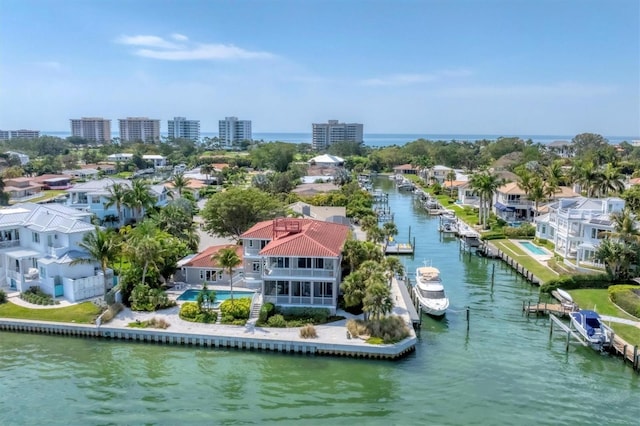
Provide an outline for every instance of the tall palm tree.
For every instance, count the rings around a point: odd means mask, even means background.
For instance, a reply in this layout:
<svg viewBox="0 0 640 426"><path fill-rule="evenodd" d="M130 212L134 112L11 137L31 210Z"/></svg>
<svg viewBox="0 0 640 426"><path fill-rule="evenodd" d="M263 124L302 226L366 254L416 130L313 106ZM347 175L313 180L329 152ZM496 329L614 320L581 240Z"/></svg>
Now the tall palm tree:
<svg viewBox="0 0 640 426"><path fill-rule="evenodd" d="M142 260L142 284L145 283L147 273L150 265L157 268L157 262L162 250L159 240L156 236L158 229L153 221L146 220L137 225L130 233L127 241L126 252L138 261Z"/></svg>
<svg viewBox="0 0 640 426"><path fill-rule="evenodd" d="M108 290L107 271L109 265L119 253L119 246L117 242L116 234L111 230L103 230L96 226L95 231L84 235L83 239L78 245L88 253L86 257L74 259L70 265L81 264L91 264L98 263L102 271L103 277L104 294L106 295Z"/></svg>
<svg viewBox="0 0 640 426"><path fill-rule="evenodd" d="M556 160L544 168L543 173L547 182L555 185L560 186L565 184L565 175L564 171L562 167L562 161Z"/></svg>
<svg viewBox="0 0 640 426"><path fill-rule="evenodd" d="M220 250L215 254L211 257L212 261L216 262L224 269L228 269L229 276L230 290L230 298L233 304L233 269L242 263L242 261L238 255L236 251L236 246L230 246Z"/></svg>
<svg viewBox="0 0 640 426"><path fill-rule="evenodd" d="M608 163L604 168L600 170L600 178L598 182L598 186L597 193L602 196L608 196L610 192L619 193L624 192L624 185L625 177L616 166L615 168L612 163Z"/></svg>
<svg viewBox="0 0 640 426"><path fill-rule="evenodd" d="M487 171L474 175L470 181L471 187L479 193L480 197L481 212L480 217L484 228L488 228L488 220L490 213L491 204L494 196L498 188L504 184L504 180L493 174Z"/></svg>
<svg viewBox="0 0 640 426"><path fill-rule="evenodd" d="M391 291L382 278L378 275L373 277L367 286L364 299L363 300L363 310L370 315L372 319L377 320L381 318L392 311L393 307L393 301L391 297Z"/></svg>
<svg viewBox="0 0 640 426"><path fill-rule="evenodd" d="M382 229L382 233L384 240L384 248L383 253L387 251L386 250L391 239L397 235L398 234L398 230L397 225L393 222L385 222L383 225Z"/></svg>
<svg viewBox="0 0 640 426"><path fill-rule="evenodd" d="M544 200L546 197L545 187L545 183L540 177L536 176L532 181L531 187L528 195L528 199L534 202L534 211L533 213L534 217L537 216L538 210L539 202Z"/></svg>
<svg viewBox="0 0 640 426"><path fill-rule="evenodd" d="M144 211L151 208L155 204L156 200L155 196L152 195L150 191L150 187L148 183L140 179L132 180L131 188L126 192L125 203L134 210L136 219L142 218Z"/></svg>
<svg viewBox="0 0 640 426"><path fill-rule="evenodd" d="M183 192L188 186L191 180L190 178L184 176L184 172L178 172L180 173L175 173L169 181L172 185L174 189L178 193L178 197L181 198Z"/></svg>
<svg viewBox="0 0 640 426"><path fill-rule="evenodd" d="M614 231L609 234L613 237L618 239L626 243L636 243L640 242L640 230L637 226L636 215L632 212L630 208L626 207L620 212L611 213L610 217L613 223Z"/></svg>
<svg viewBox="0 0 640 426"><path fill-rule="evenodd" d="M601 172L596 168L592 162L584 162L576 161L573 166L571 174L574 182L579 184L582 190L586 191L587 197L593 197L597 192L601 178Z"/></svg>
<svg viewBox="0 0 640 426"><path fill-rule="evenodd" d="M390 287L393 279L396 274L402 275L404 272L404 267L402 263L398 257L394 256L390 256L385 258L384 263L384 268L388 277Z"/></svg>
<svg viewBox="0 0 640 426"><path fill-rule="evenodd" d="M107 203L105 203L105 208L107 209L113 205L115 205L117 210L118 220L118 225L122 224L122 208L125 203L127 199L127 194L128 190L127 186L121 183L115 183L108 188Z"/></svg>
<svg viewBox="0 0 640 426"><path fill-rule="evenodd" d="M456 172L452 169L448 171L445 177L449 182L449 195L451 198L453 191L453 182L456 178Z"/></svg>

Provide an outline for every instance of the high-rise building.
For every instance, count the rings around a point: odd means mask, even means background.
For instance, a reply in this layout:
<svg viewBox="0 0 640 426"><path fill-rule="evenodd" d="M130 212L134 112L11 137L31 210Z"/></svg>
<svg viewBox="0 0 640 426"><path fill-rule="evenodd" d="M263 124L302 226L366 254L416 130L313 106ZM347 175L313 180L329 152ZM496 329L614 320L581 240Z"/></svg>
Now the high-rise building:
<svg viewBox="0 0 640 426"><path fill-rule="evenodd" d="M225 120L219 120L219 136L220 142L223 146L230 147L236 145L245 140L252 140L251 120L240 120L236 117L226 117Z"/></svg>
<svg viewBox="0 0 640 426"><path fill-rule="evenodd" d="M150 119L146 117L128 117L125 119L119 119L119 123L120 141L132 141L155 142L160 140L160 120L156 119Z"/></svg>
<svg viewBox="0 0 640 426"><path fill-rule="evenodd" d="M168 137L176 139L179 138L190 139L188 140L199 141L200 139L200 120L188 120L184 117L174 117L174 120L168 120Z"/></svg>
<svg viewBox="0 0 640 426"><path fill-rule="evenodd" d="M322 150L328 148L332 143L346 141L363 142L363 124L355 123L339 123L338 120L329 120L328 123L312 123L312 147L316 150Z"/></svg>
<svg viewBox="0 0 640 426"><path fill-rule="evenodd" d="M6 131L0 130L0 140L18 139L22 138L27 139L32 139L40 137L40 131L34 130L30 130L22 129L20 130L8 130Z"/></svg>
<svg viewBox="0 0 640 426"><path fill-rule="evenodd" d="M72 136L83 138L90 141L101 142L106 142L111 140L111 120L97 117L83 117L80 119L70 119L71 125L71 132Z"/></svg>

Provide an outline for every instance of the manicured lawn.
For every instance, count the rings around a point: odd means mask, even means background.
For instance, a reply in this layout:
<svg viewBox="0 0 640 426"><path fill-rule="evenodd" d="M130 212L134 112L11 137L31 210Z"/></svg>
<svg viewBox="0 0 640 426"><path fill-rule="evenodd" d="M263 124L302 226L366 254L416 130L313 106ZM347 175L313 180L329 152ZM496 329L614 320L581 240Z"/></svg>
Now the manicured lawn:
<svg viewBox="0 0 640 426"><path fill-rule="evenodd" d="M543 265L526 254L522 248L520 248L518 244L508 240L492 240L491 243L511 257L513 258L531 272L544 283L550 280L558 277L558 274L548 267Z"/></svg>
<svg viewBox="0 0 640 426"><path fill-rule="evenodd" d="M71 306L59 308L43 309L31 309L16 305L10 302L0 304L0 317L7 318L36 320L60 322L70 322L82 324L86 324L93 323L95 319L100 313L100 308L91 302L86 302Z"/></svg>
<svg viewBox="0 0 640 426"><path fill-rule="evenodd" d="M66 190L46 190L48 191L43 191L44 195L40 197L34 198L27 201L36 203L42 201L51 199L56 197L67 192Z"/></svg>
<svg viewBox="0 0 640 426"><path fill-rule="evenodd" d="M583 309L595 309L599 314L634 320L638 321L639 319L632 316L621 310L611 302L606 289L581 289L577 290L570 290L569 292L576 303ZM635 345L640 345L640 328L629 325L616 323L612 322L610 325L616 334L629 343Z"/></svg>

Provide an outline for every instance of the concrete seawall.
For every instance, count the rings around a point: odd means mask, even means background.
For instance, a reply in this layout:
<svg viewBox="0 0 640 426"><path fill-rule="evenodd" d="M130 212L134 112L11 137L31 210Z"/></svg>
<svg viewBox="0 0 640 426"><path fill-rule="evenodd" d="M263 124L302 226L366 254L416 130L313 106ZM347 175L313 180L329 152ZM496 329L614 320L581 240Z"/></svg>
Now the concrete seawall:
<svg viewBox="0 0 640 426"><path fill-rule="evenodd" d="M324 342L320 339L312 339L301 341L255 337L234 336L210 334L175 332L165 330L122 328L104 326L86 325L0 318L0 330L5 331L61 335L87 338L116 339L120 340L162 344L184 345L217 348L232 348L248 350L259 350L301 354L344 356L351 357L379 359L398 359L415 350L417 340L414 334L398 343L389 345L349 344L330 342ZM238 327L238 332L242 334L242 327Z"/></svg>

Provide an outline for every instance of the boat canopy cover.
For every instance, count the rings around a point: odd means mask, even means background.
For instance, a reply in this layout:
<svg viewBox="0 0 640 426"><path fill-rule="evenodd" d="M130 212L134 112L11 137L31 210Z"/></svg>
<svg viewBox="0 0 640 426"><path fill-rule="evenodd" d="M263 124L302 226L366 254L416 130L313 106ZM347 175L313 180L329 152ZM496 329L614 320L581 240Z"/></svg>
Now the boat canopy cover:
<svg viewBox="0 0 640 426"><path fill-rule="evenodd" d="M421 267L419 268L418 269L418 273L421 279L429 281L438 279L440 273L438 269L433 267Z"/></svg>

